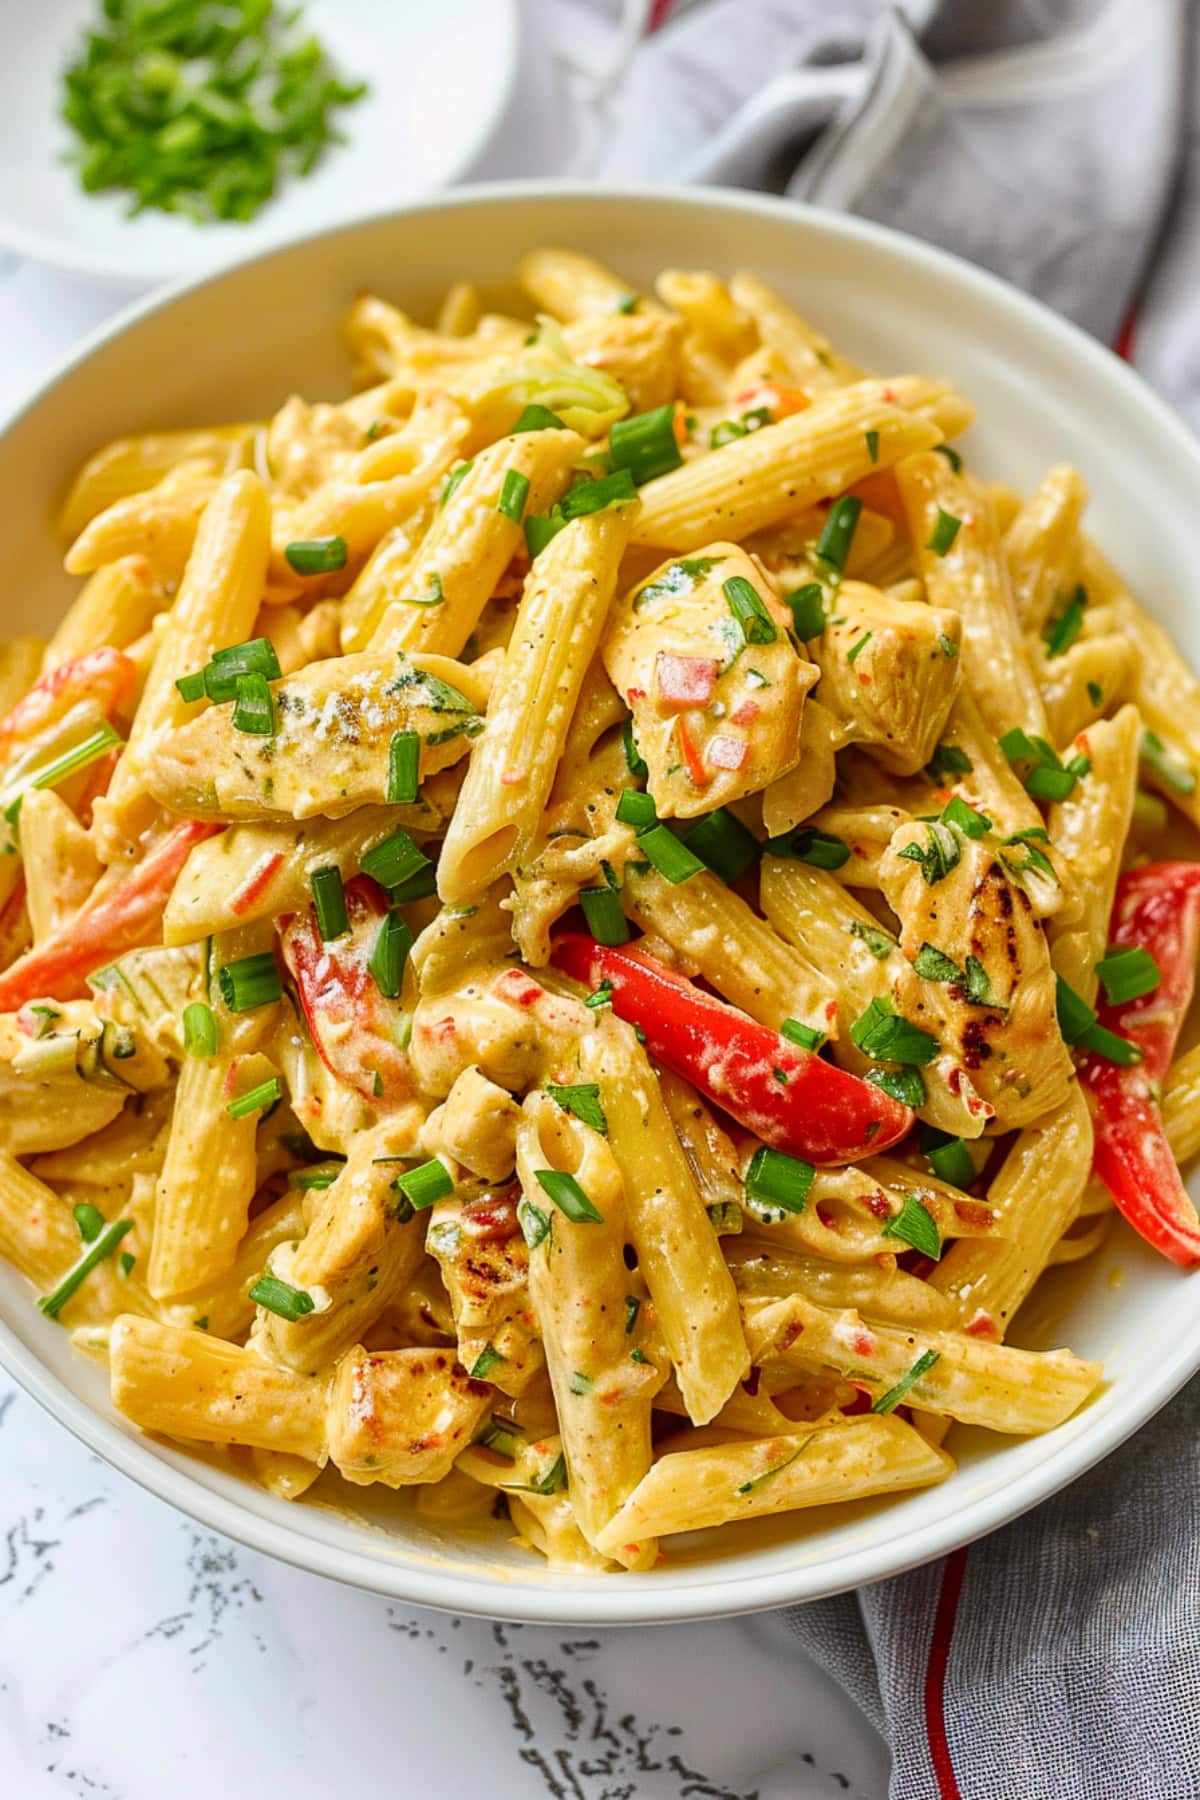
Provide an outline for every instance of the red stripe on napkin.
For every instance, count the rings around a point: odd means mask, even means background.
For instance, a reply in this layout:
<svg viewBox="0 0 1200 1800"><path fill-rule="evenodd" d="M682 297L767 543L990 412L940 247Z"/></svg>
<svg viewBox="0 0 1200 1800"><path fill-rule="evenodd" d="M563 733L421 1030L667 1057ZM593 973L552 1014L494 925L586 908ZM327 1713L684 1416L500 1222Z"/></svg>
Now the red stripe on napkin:
<svg viewBox="0 0 1200 1800"><path fill-rule="evenodd" d="M957 1609L966 1567L967 1550L964 1546L945 1560L931 1639L926 1672L924 1699L927 1734L931 1761L938 1786L939 1800L962 1800L947 1740L944 1707L944 1682L952 1641Z"/></svg>

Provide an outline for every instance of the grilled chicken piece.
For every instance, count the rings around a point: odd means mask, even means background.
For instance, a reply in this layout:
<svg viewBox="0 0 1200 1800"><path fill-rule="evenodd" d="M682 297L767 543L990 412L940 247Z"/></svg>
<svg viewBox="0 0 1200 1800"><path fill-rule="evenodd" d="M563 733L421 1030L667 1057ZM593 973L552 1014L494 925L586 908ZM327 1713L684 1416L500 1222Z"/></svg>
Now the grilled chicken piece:
<svg viewBox="0 0 1200 1800"><path fill-rule="evenodd" d="M887 769L898 775L914 775L929 762L944 728L960 682L961 617L952 611L897 598L861 582L843 581L830 604L832 613L814 651L822 674L818 698L847 726L847 736Z"/></svg>
<svg viewBox="0 0 1200 1800"><path fill-rule="evenodd" d="M673 559L661 566L616 604L603 653L607 674L633 711L636 746L649 767L648 785L660 817L692 817L761 790L797 763L804 696L817 680L818 669L798 655L788 634L791 616L756 563L733 543L715 543L693 556Z"/></svg>
<svg viewBox="0 0 1200 1800"><path fill-rule="evenodd" d="M901 950L941 999L940 1041L961 1061L978 1093L995 1108L994 1127L1005 1130L1022 1127L1065 1100L1074 1069L1056 1022L1054 978L1047 941L1024 890L1005 867L1004 850L992 837L970 838L950 825L912 822L900 826L880 863L880 885L888 903L901 921Z"/></svg>
<svg viewBox="0 0 1200 1800"><path fill-rule="evenodd" d="M517 1220L516 1206L521 1192L515 1184L496 1190L485 1190L465 1200L454 1197L437 1202L431 1217L426 1246L438 1262L453 1311L460 1360L467 1370L476 1369L509 1396L518 1397L543 1365L540 1340L528 1293L528 1250Z"/></svg>
<svg viewBox="0 0 1200 1800"><path fill-rule="evenodd" d="M168 736L152 760L148 781L155 799L186 816L235 820L340 817L363 805L386 802L390 745L396 730L415 730L420 737L420 779L456 762L482 730L486 697L481 674L447 658L430 655L418 659L365 653L313 663L294 676L272 683L275 731L258 736L235 728L233 705L214 705ZM420 803L396 811L396 823L422 824Z"/></svg>

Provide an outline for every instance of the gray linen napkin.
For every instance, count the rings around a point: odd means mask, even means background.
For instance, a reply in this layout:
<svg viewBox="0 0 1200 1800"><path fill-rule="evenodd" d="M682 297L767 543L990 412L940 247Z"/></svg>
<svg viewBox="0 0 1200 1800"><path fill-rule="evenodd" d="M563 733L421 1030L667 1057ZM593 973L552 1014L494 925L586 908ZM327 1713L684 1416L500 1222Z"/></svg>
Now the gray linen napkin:
<svg viewBox="0 0 1200 1800"><path fill-rule="evenodd" d="M1122 350L1195 426L1200 426L1200 123L1197 9L1181 0L921 0L891 9L870 0L658 0L648 35L613 89L595 172L616 179L707 181L768 189L896 225L996 271ZM1200 1538L1191 1515L1199 1465L1200 1380L1120 1452L1035 1513L963 1552L898 1579L782 1615L782 1627L850 1691L893 1748L892 1800L1193 1800L1200 1792L1200 1730L1192 1700L1200 1685ZM794 1774L765 1781L761 1800L794 1795Z"/></svg>

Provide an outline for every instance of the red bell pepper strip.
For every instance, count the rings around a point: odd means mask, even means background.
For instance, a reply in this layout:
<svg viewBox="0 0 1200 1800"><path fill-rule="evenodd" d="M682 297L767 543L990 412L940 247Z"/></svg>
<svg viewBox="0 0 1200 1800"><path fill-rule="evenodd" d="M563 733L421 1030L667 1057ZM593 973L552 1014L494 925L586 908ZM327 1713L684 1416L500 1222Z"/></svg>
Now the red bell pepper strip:
<svg viewBox="0 0 1200 1800"><path fill-rule="evenodd" d="M321 938L313 906L279 920L280 941L314 1047L331 1074L369 1099L394 1103L411 1097L413 1087L408 1058L396 1039L404 1017L400 1002L383 996L368 966L388 909L385 893L370 877L358 876L345 885L344 895L350 931L328 943Z"/></svg>
<svg viewBox="0 0 1200 1800"><path fill-rule="evenodd" d="M872 1085L789 1042L741 1012L696 988L693 984L635 947L609 948L583 934L571 932L556 938L551 959L561 971L592 988L609 983L613 1012L642 1029L648 1055L693 1084L764 1143L814 1163L833 1164L854 1161L885 1150L903 1138L913 1125L913 1111Z"/></svg>
<svg viewBox="0 0 1200 1800"><path fill-rule="evenodd" d="M111 647L104 646L58 665L37 680L6 716L0 717L0 761L6 761L15 747L33 737L66 714L75 705L84 700L94 700L99 713L111 717L133 693L137 678L137 667L127 655Z"/></svg>
<svg viewBox="0 0 1200 1800"><path fill-rule="evenodd" d="M0 1012L14 1011L31 1000L41 998L69 999L86 994L86 976L130 949L159 941L163 911L183 865L193 846L222 828L204 821L185 821L172 829L127 878L91 896L78 912L42 943L25 954L0 975Z"/></svg>
<svg viewBox="0 0 1200 1800"><path fill-rule="evenodd" d="M1109 939L1114 947L1143 946L1155 960L1162 980L1154 991L1122 1004L1099 1006L1099 1024L1138 1045L1141 1062L1125 1067L1089 1053L1080 1070L1080 1079L1094 1098L1094 1167L1123 1216L1152 1247L1184 1268L1200 1265L1200 1218L1186 1191L1163 1127L1159 1101L1180 1028L1191 1002L1200 940L1200 863L1178 862L1145 865L1122 876L1117 886Z"/></svg>

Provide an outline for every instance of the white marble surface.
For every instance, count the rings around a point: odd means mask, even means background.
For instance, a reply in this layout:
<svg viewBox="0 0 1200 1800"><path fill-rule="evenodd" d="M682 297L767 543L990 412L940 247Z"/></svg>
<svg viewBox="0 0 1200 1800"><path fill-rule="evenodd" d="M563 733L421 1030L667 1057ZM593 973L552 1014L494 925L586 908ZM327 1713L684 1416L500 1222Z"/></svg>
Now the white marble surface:
<svg viewBox="0 0 1200 1800"><path fill-rule="evenodd" d="M765 1620L603 1632L495 1625L409 1608L292 1570L201 1529L105 1466L0 1376L0 1795L17 1800L202 1800L275 1792L294 1800L327 1800L347 1783L382 1782L398 1800L431 1791L522 1800L884 1800L887 1760L883 1747L845 1698Z"/></svg>
<svg viewBox="0 0 1200 1800"><path fill-rule="evenodd" d="M399 1800L431 1790L523 1800L884 1800L887 1751L854 1708L769 1620L605 1632L491 1625L408 1608L295 1571L202 1530L101 1463L0 1375L0 1800L203 1800L278 1791L292 1800L327 1800L347 1783L381 1785ZM127 295L0 254L0 418Z"/></svg>

